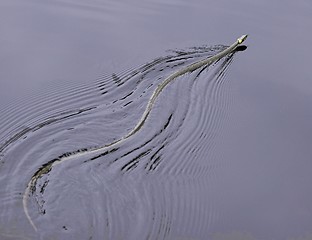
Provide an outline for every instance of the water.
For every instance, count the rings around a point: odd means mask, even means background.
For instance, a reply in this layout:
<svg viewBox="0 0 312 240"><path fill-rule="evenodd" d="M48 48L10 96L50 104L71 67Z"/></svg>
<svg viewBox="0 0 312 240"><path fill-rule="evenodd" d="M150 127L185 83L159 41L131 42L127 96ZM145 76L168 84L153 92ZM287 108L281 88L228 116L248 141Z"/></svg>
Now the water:
<svg viewBox="0 0 312 240"><path fill-rule="evenodd" d="M312 86L309 68L311 52L311 4L307 1L228 1L208 2L200 0L191 1L127 1L81 0L37 1L3 0L0 4L0 84L0 233L1 239L234 239L312 239L311 155ZM126 141L97 153L88 153L90 149L110 144L128 133L138 122L153 91L168 75L195 61L215 54L244 34L249 34L246 50L230 55L205 69L181 76L166 87L157 100L149 117L142 129ZM69 160L56 164L50 169L47 164L65 153L74 154ZM27 194L25 192L34 175L41 170L41 174Z"/></svg>

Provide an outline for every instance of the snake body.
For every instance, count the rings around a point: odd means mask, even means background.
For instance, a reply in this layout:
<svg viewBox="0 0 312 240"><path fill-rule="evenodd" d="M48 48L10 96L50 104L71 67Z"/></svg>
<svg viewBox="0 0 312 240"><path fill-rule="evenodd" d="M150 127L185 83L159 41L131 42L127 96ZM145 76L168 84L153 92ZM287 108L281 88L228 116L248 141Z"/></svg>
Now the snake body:
<svg viewBox="0 0 312 240"><path fill-rule="evenodd" d="M175 72L169 76L161 83L158 86L154 91L148 102L145 110L139 121L131 131L119 139L114 141L109 144L102 146L86 150L80 150L73 153L66 153L62 155L57 158L50 161L40 167L33 175L28 183L25 191L23 197L23 208L26 216L35 231L37 232L37 228L29 214L27 204L29 196L35 191L37 182L39 178L46 174L51 170L53 166L70 159L87 153L96 153L107 149L112 146L116 145L129 138L141 129L148 117L157 98L163 89L171 82L178 77L183 75L189 72L191 72L204 66L208 66L222 58L231 53L240 45L244 42L248 35L243 35L234 42L234 43L222 51L213 56L199 61L189 65Z"/></svg>

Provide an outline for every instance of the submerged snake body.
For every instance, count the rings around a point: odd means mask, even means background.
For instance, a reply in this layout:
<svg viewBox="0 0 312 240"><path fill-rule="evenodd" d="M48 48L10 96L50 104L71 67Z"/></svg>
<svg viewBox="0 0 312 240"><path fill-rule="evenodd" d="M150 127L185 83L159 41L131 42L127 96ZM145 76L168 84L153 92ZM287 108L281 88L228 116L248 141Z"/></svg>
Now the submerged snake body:
<svg viewBox="0 0 312 240"><path fill-rule="evenodd" d="M202 67L207 66L215 62L224 57L235 50L238 46L244 42L248 35L243 35L234 42L234 43L224 50L217 54L213 56L199 61L189 65L175 72L166 78L154 91L152 95L149 100L145 110L141 118L134 128L131 131L121 138L109 144L102 146L86 150L87 149L80 150L73 153L66 153L46 163L39 168L37 172L35 172L30 181L29 181L23 196L23 208L26 216L35 231L37 231L37 228L30 216L27 206L28 198L36 189L36 185L39 178L48 173L52 168L54 166L72 158L85 154L90 153L96 153L118 144L127 139L133 135L141 129L150 113L155 102L157 98L163 89L172 81L178 77Z"/></svg>

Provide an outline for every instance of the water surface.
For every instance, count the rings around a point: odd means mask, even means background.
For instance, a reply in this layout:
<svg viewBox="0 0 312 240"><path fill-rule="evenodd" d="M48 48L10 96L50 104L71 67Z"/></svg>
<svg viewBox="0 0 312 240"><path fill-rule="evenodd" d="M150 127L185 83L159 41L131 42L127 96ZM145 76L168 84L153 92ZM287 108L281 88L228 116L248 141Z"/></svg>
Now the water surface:
<svg viewBox="0 0 312 240"><path fill-rule="evenodd" d="M301 0L296 2L260 1L221 1L215 2L197 1L125 1L83 0L35 1L5 0L0 3L0 85L0 199L0 239L254 239L311 239L312 229L311 155L312 88L309 67L311 51L309 47L311 40L311 3ZM87 150L113 142L128 133L140 118L153 91L168 75L192 62L213 55L245 33L250 35L246 43L249 47L244 51L230 55L205 69L179 77L161 93L144 127L134 136L116 147L100 153L77 156L46 171L26 198L28 214L37 230L32 225L24 211L25 203L24 193L32 176L50 161L64 154Z"/></svg>

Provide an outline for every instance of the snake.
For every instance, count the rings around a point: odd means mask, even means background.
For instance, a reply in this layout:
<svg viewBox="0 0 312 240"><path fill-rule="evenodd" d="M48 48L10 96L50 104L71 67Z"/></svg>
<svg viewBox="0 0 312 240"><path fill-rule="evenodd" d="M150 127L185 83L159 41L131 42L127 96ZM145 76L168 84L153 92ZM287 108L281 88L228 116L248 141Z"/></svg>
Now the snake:
<svg viewBox="0 0 312 240"><path fill-rule="evenodd" d="M60 163L71 159L75 157L89 153L95 153L104 151L120 143L129 138L139 131L143 126L152 110L153 106L157 99L160 94L167 85L175 79L183 75L194 71L202 67L210 65L231 53L235 51L246 39L249 35L241 35L233 44L226 48L222 51L214 55L196 62L188 65L181 69L173 73L163 80L157 87L153 92L140 119L134 127L127 134L120 138L108 144L90 149L82 149L72 153L66 153L42 165L32 176L30 180L27 185L26 189L23 195L23 209L26 216L28 220L35 232L38 231L37 227L31 217L27 207L28 200L31 194L35 192L36 188L37 181L44 175L50 172L52 168L56 165Z"/></svg>

